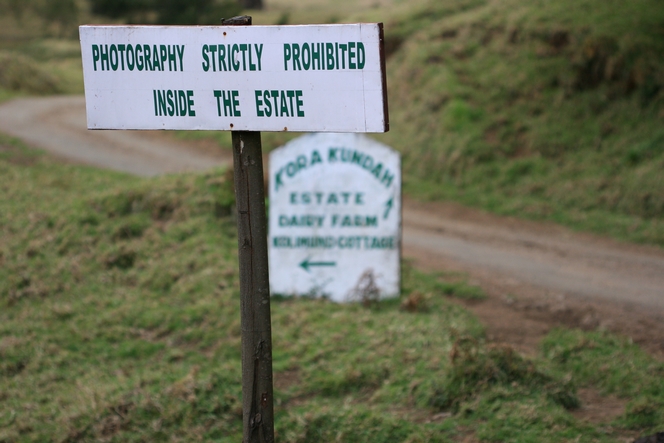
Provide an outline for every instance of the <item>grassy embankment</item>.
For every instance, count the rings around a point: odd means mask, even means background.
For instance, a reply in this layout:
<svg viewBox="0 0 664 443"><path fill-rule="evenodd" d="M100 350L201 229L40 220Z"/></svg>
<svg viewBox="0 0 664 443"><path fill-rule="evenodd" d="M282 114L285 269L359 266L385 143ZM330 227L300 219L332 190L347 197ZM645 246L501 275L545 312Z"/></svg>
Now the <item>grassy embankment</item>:
<svg viewBox="0 0 664 443"><path fill-rule="evenodd" d="M266 11L253 13L256 23L348 22L366 20L385 21L388 55L388 78L392 132L377 137L403 153L405 192L421 199L451 199L499 213L558 222L573 227L638 242L664 246L664 61L664 10L656 0L629 2L593 0L531 1L454 0L450 2L424 0L405 3L387 0L358 2L317 0L300 6L291 0L271 0ZM71 28L39 26L27 16L25 27L18 27L8 18L1 19L4 31L21 34L22 41L4 39L0 75L0 100L7 97L8 81L2 79L7 54L27 53L41 73L37 75L27 67L13 69L20 84L31 78L41 78L37 85L14 85L31 93L82 92L78 47L74 41L33 40L39 32L26 29L45 29L51 33L72 34ZM295 134L264 134L264 146L268 150L279 146ZM182 133L183 137L216 137L224 148L229 146L228 134ZM79 20L101 21L90 17L81 1Z"/></svg>
<svg viewBox="0 0 664 443"><path fill-rule="evenodd" d="M145 180L79 166L58 164L6 137L0 144L0 340L0 442L155 441L239 441L241 433L239 296L234 223L230 215L233 199L228 177L222 171ZM471 315L451 302L449 297L482 295L457 275L424 275L406 266L402 299L371 305L338 305L322 300L273 300L273 327L277 435L281 442L457 442L470 435L481 441L556 442L618 442L625 432L650 433L664 421L664 367L629 342L603 333L555 332L547 338L538 357L528 361L509 348L485 345L482 326ZM577 420L572 413L579 403L575 388L586 386L625 398L626 413L610 422L590 424Z"/></svg>
<svg viewBox="0 0 664 443"><path fill-rule="evenodd" d="M388 37L393 52L389 62L392 132L384 139L403 151L406 191L425 198L438 199L450 198L501 213L560 222L571 226L634 241L664 246L664 8L655 0L628 2L595 0L527 1L460 0L453 2L435 2L393 22Z"/></svg>
<svg viewBox="0 0 664 443"><path fill-rule="evenodd" d="M558 222L571 227L638 242L664 246L664 9L657 0L629 2L596 0L526 1L455 0L446 2L423 0L415 2L381 2L381 7L360 10L340 17L316 1L319 21L384 21L387 44L391 132L377 137L403 153L405 193L421 199L450 199L502 214ZM314 19L289 7L291 0L273 0L274 8L256 19L298 22ZM265 134L265 146L276 147L289 136L282 134Z"/></svg>
<svg viewBox="0 0 664 443"><path fill-rule="evenodd" d="M83 93L83 88L80 55L80 45L76 38L78 20L88 21L84 0L73 0L80 7L72 12L72 3L68 0L0 0L0 101L22 95L45 95L61 93Z"/></svg>

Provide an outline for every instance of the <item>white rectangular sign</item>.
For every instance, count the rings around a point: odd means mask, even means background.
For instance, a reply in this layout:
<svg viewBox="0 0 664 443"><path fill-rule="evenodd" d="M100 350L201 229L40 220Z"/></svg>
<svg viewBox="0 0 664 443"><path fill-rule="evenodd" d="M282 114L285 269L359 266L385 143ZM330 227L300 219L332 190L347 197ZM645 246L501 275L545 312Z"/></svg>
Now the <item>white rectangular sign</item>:
<svg viewBox="0 0 664 443"><path fill-rule="evenodd" d="M271 294L325 296L335 301L361 301L398 296L400 288L401 226L401 163L399 153L361 134L340 134L328 133L304 135L271 152L269 166L270 194L268 251Z"/></svg>
<svg viewBox="0 0 664 443"><path fill-rule="evenodd" d="M382 24L342 24L336 25L265 26L80 26L80 33L88 123L88 129L159 129L358 132L386 132L388 127Z"/></svg>

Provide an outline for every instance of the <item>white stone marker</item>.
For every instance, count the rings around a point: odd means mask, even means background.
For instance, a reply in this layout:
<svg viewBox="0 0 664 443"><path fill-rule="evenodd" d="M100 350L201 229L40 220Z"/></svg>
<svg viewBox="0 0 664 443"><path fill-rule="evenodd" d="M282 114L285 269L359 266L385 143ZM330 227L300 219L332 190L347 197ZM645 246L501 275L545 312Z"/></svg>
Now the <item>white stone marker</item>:
<svg viewBox="0 0 664 443"><path fill-rule="evenodd" d="M400 287L401 223L401 170L399 153L361 134L318 133L302 136L271 152L269 166L269 247L270 285L272 294L324 296L338 302L382 298L398 296Z"/></svg>

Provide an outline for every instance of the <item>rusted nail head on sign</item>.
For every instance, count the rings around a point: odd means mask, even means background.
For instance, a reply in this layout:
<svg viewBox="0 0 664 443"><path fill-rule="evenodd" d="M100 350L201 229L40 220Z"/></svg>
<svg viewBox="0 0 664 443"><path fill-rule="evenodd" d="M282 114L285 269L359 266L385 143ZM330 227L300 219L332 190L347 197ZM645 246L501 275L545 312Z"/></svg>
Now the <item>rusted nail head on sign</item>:
<svg viewBox="0 0 664 443"><path fill-rule="evenodd" d="M286 127L284 127L284 131L286 131L287 133L288 129L287 127Z"/></svg>
<svg viewBox="0 0 664 443"><path fill-rule="evenodd" d="M235 127L234 126L231 122L230 127L231 128Z"/></svg>
<svg viewBox="0 0 664 443"><path fill-rule="evenodd" d="M223 35L225 36L228 34L225 32L223 32Z"/></svg>

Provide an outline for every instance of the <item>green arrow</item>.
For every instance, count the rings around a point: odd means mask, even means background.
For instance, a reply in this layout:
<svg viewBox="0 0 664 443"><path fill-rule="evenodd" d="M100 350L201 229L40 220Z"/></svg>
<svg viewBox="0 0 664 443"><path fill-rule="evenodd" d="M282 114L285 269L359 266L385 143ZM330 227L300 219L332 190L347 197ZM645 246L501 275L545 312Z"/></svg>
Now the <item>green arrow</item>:
<svg viewBox="0 0 664 443"><path fill-rule="evenodd" d="M385 203L386 209L384 213L383 219L387 219L390 212L393 206L393 197L392 197Z"/></svg>
<svg viewBox="0 0 664 443"><path fill-rule="evenodd" d="M301 262L299 266L303 268L305 271L310 272L309 268L311 267L318 266L322 267L323 266L335 267L336 266L336 262L314 262L308 261L312 258L311 257L307 257L303 262Z"/></svg>

